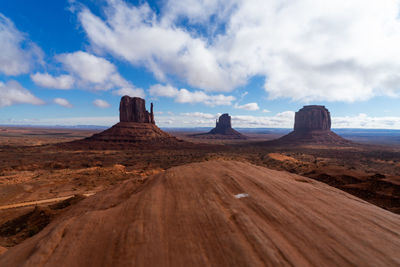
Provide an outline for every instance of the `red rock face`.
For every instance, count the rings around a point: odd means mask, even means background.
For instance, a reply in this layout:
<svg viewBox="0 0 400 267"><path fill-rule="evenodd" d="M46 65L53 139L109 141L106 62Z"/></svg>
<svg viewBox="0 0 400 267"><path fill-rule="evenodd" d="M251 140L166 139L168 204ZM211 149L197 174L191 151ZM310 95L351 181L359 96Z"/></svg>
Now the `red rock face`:
<svg viewBox="0 0 400 267"><path fill-rule="evenodd" d="M311 131L329 131L331 128L331 120L329 111L323 106L313 105L305 106L301 109L295 114L295 120L294 131L308 132Z"/></svg>
<svg viewBox="0 0 400 267"><path fill-rule="evenodd" d="M231 125L231 116L228 116L230 115L226 113L221 115L216 123L216 127L212 130L214 132L212 133L217 133L224 134L226 130L232 128Z"/></svg>
<svg viewBox="0 0 400 267"><path fill-rule="evenodd" d="M343 138L331 131L331 120L329 111L324 106L314 105L305 106L301 109L295 114L295 120L294 131L272 142L279 144L312 144L347 145L351 145L351 142Z"/></svg>
<svg viewBox="0 0 400 267"><path fill-rule="evenodd" d="M145 104L145 100L141 98L125 96L121 98L119 110L120 112L120 122L131 122L146 123L150 123L155 124L153 110L153 105L151 102L151 112L149 113L146 109Z"/></svg>
<svg viewBox="0 0 400 267"><path fill-rule="evenodd" d="M120 107L120 122L114 125L110 128L104 131L82 140L77 140L69 143L69 145L73 145L81 148L83 147L87 147L91 149L129 149L133 147L144 147L151 148L166 146L175 147L178 145L190 145L190 144L182 141L158 128L155 124L153 109L153 104L151 104L150 113L145 109L145 100L140 98L125 96L121 98Z"/></svg>

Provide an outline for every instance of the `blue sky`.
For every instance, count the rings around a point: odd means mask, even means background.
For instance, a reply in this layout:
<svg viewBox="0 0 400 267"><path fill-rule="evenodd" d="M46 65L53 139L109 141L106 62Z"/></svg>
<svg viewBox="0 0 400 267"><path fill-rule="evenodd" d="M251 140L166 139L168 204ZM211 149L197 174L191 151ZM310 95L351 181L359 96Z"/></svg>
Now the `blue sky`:
<svg viewBox="0 0 400 267"><path fill-rule="evenodd" d="M233 125L237 127L292 127L294 112L308 104L319 104L327 106L333 118L333 128L389 128L400 129L400 107L399 103L400 83L400 38L399 1L356 0L349 4L346 0L334 1L301 0L294 2L246 0L170 0L166 1L80 0L60 1L45 0L27 1L0 1L0 124L61 125L111 125L117 122L119 100L122 95L140 96L155 104L156 122L164 127L212 126L219 113L230 113L233 118Z"/></svg>

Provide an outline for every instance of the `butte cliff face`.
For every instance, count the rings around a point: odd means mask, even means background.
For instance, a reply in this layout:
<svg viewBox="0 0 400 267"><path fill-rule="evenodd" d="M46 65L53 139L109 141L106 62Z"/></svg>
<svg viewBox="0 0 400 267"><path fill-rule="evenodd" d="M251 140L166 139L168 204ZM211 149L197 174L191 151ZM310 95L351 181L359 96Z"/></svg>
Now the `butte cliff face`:
<svg viewBox="0 0 400 267"><path fill-rule="evenodd" d="M294 131L330 131L331 127L331 121L330 112L323 106L313 105L305 106L297 112L296 111L295 118Z"/></svg>
<svg viewBox="0 0 400 267"><path fill-rule="evenodd" d="M153 108L153 104L151 104L150 112L146 111L145 100L137 97L122 96L119 109L120 113L120 122L110 128L85 140L91 142L115 144L115 143L124 144L134 143L141 144L145 143L154 145L167 144L174 144L178 142L176 138L158 128L155 124Z"/></svg>
<svg viewBox="0 0 400 267"><path fill-rule="evenodd" d="M121 98L119 110L120 114L120 122L129 122L146 123L150 123L155 124L154 118L153 107L153 103L151 103L151 109L150 114L146 109L145 104L145 100L141 98L135 97L124 96Z"/></svg>
<svg viewBox="0 0 400 267"><path fill-rule="evenodd" d="M231 116L228 115L230 114L224 113L226 114L222 114L216 122L216 127L211 130L210 132L203 134L199 134L193 135L193 137L205 139L246 139L246 137L232 128L231 123Z"/></svg>
<svg viewBox="0 0 400 267"><path fill-rule="evenodd" d="M325 106L315 105L308 105L310 106L305 106L297 112L296 111L295 117L294 130L290 133L275 141L279 143L302 144L306 143L315 144L336 144L340 145L351 144L351 142L339 136L331 131L331 120L330 113Z"/></svg>
<svg viewBox="0 0 400 267"><path fill-rule="evenodd" d="M230 114L224 113L226 114L222 114L216 122L216 127L209 132L209 133L216 134L225 134L230 131L231 128L232 130L231 123L231 116L228 115Z"/></svg>

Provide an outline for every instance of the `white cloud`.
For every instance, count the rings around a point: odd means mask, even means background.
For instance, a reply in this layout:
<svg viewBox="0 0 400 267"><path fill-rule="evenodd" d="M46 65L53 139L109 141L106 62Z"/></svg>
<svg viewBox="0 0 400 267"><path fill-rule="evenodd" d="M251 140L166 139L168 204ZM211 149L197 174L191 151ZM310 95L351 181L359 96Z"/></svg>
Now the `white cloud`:
<svg viewBox="0 0 400 267"><path fill-rule="evenodd" d="M236 97L230 96L226 96L221 94L217 95L209 95L201 91L196 91L192 92L186 89L178 89L170 85L165 85L157 84L150 87L149 90L150 95L158 97L167 97L174 98L175 102L180 103L202 103L209 106L227 105L231 105L235 98Z"/></svg>
<svg viewBox="0 0 400 267"><path fill-rule="evenodd" d="M57 77L55 77L47 73L37 73L31 75L31 79L35 82L34 83L42 87L48 88L61 89L71 89L74 83L75 79L70 75L61 75Z"/></svg>
<svg viewBox="0 0 400 267"><path fill-rule="evenodd" d="M12 125L35 125L52 126L56 125L69 126L84 125L107 126L111 126L119 121L119 117L115 116L108 116L104 117L74 117L64 118L60 117L54 118L27 119L20 120L18 119L12 119L5 121L0 121L2 123Z"/></svg>
<svg viewBox="0 0 400 267"><path fill-rule="evenodd" d="M124 87L134 87L130 83L123 78L118 72L116 66L107 60L101 57L99 57L83 51L76 51L78 52L61 54L56 56L57 60L61 62L65 70L75 77L78 86L95 90L107 90Z"/></svg>
<svg viewBox="0 0 400 267"><path fill-rule="evenodd" d="M241 109L250 111L254 111L259 110L259 107L257 103L253 102L251 103L249 103L242 105L235 104L235 108L237 109Z"/></svg>
<svg viewBox="0 0 400 267"><path fill-rule="evenodd" d="M286 112L279 113L273 116L260 116L238 115L231 115L232 121L232 127L267 128L292 128L294 123L294 111L284 111ZM215 120L222 114L214 114L198 112L192 112L190 113L185 113L165 115L160 115L156 117L157 125L164 127L215 127Z"/></svg>
<svg viewBox="0 0 400 267"><path fill-rule="evenodd" d="M335 117L332 118L332 127L337 128L356 128L377 129L400 129L400 117L389 116L381 117L376 117L370 116L366 114L361 113L361 114L355 116Z"/></svg>
<svg viewBox="0 0 400 267"><path fill-rule="evenodd" d="M256 116L240 115L232 116L232 124L237 125L237 127L247 127L251 128L255 127L266 128L292 128L294 124L294 111L286 111L277 114L273 116Z"/></svg>
<svg viewBox="0 0 400 267"><path fill-rule="evenodd" d="M108 0L104 19L96 16L84 7L79 12L79 19L94 49L101 52L108 52L137 66L144 66L153 72L160 81L167 81L169 75L180 78L190 85L204 90L229 91L246 83L249 78L256 76L265 78L265 89L271 98L289 98L300 101L308 102L316 100L339 101L350 101L365 100L378 95L400 96L400 54L397 49L400 45L399 0L393 0L342 0L330 1L308 0L289 1L273 0L250 0L216 1L172 0L166 1L160 12L156 14L146 3L136 7L119 0Z"/></svg>
<svg viewBox="0 0 400 267"><path fill-rule="evenodd" d="M255 128L293 128L295 111L287 111L268 116L235 115L232 115L232 127ZM355 116L337 117L332 117L332 128L353 128L376 129L400 129L400 117L374 117L364 114L360 114ZM157 117L157 123L162 126L189 127L211 127L215 126L215 119L219 117L220 114L213 114L198 112L192 112L190 113L182 113L178 115L162 116Z"/></svg>
<svg viewBox="0 0 400 267"><path fill-rule="evenodd" d="M189 113L181 113L181 115L189 117L193 117L207 119L213 119L213 120L217 119L220 115L221 114L213 114L198 112L191 112Z"/></svg>
<svg viewBox="0 0 400 267"><path fill-rule="evenodd" d="M261 112L265 113L269 113L270 111L271 110L263 109L263 111Z"/></svg>
<svg viewBox="0 0 400 267"><path fill-rule="evenodd" d="M110 104L104 100L98 99L97 99L93 101L93 104L98 107L101 108L106 108L110 107Z"/></svg>
<svg viewBox="0 0 400 267"><path fill-rule="evenodd" d="M150 87L149 90L150 95L154 96L165 97L175 97L179 94L179 90L176 88L170 85L166 85L156 84Z"/></svg>
<svg viewBox="0 0 400 267"><path fill-rule="evenodd" d="M27 73L31 70L35 63L42 63L43 53L39 47L26 38L25 34L19 32L11 20L0 13L0 72L1 72L7 75L17 75Z"/></svg>
<svg viewBox="0 0 400 267"><path fill-rule="evenodd" d="M73 105L69 103L69 101L63 98L55 98L53 101L54 103L64 107L71 108L72 106Z"/></svg>
<svg viewBox="0 0 400 267"><path fill-rule="evenodd" d="M114 89L113 93L119 95L126 95L144 97L144 90L136 87L120 75L115 65L105 59L83 51L76 51L78 52L61 54L56 56L57 60L62 63L64 70L69 74L64 74L57 77L47 73L38 73L31 75L31 78L38 86L57 89L70 89L75 85L79 88L94 90L102 90L104 91Z"/></svg>
<svg viewBox="0 0 400 267"><path fill-rule="evenodd" d="M203 103L206 105L212 106L221 105L231 105L231 102L235 100L235 97L231 96L226 96L221 94L217 95L208 95L204 92L200 91L191 92L186 89L180 89L175 99L176 102L181 103Z"/></svg>
<svg viewBox="0 0 400 267"><path fill-rule="evenodd" d="M191 24L209 24L207 29L209 34L214 34L217 30L218 26L220 26L221 21L226 20L228 15L232 12L235 7L237 1L213 0L170 0L166 2L164 9L164 14L163 20L169 22L167 23L179 22L179 19L184 18L188 18ZM212 16L212 21L210 20Z"/></svg>
<svg viewBox="0 0 400 267"><path fill-rule="evenodd" d="M245 80L240 77L231 74L227 69L221 68L220 64L204 38L193 38L189 31L172 25L168 25L167 21L162 22L146 3L136 7L119 0L108 1L109 5L105 13L107 17L105 21L91 13L86 7L79 12L79 19L93 46L97 50L106 51L135 65L143 65L153 72L160 81L166 81L167 75L171 74L181 78L193 86L207 90L228 91L237 84L244 84Z"/></svg>
<svg viewBox="0 0 400 267"><path fill-rule="evenodd" d="M192 112L190 113L170 114L160 115L156 116L155 120L158 125L162 127L214 127L216 119L218 118L220 114L213 114L198 112Z"/></svg>
<svg viewBox="0 0 400 267"><path fill-rule="evenodd" d="M124 87L117 90L113 91L113 94L116 95L123 96L127 95L131 97L138 97L145 98L145 94L143 89L139 88L131 87Z"/></svg>
<svg viewBox="0 0 400 267"><path fill-rule="evenodd" d="M29 104L40 105L45 103L40 99L36 97L30 92L26 89L21 86L17 81L10 81L6 83L0 82L0 107L10 106L16 104Z"/></svg>
<svg viewBox="0 0 400 267"><path fill-rule="evenodd" d="M237 128L293 128L294 120L294 111L285 111L272 116L259 116L237 115L232 115L232 127ZM157 125L161 127L215 127L215 120L221 114L213 114L198 112L176 114L168 112L164 112L163 114L157 113L156 120ZM332 118L334 128L344 128L385 129L400 129L400 117L371 117L365 114L360 114L356 116L337 117ZM64 125L68 126L79 125L87 125L110 126L118 122L119 118L116 116L109 116L107 117L83 117L61 118L52 118L30 119L17 120L13 119L5 121L0 119L0 123L22 125L20 124L37 125Z"/></svg>

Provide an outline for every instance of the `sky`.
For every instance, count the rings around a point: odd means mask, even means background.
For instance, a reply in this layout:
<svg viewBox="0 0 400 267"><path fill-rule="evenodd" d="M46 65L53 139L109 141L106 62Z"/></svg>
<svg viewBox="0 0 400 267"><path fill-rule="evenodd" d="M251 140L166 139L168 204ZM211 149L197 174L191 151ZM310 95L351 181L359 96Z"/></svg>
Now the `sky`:
<svg viewBox="0 0 400 267"><path fill-rule="evenodd" d="M276 128L293 128L294 113L306 104L325 105L330 111L334 128L367 128L400 129L400 0L213 0L167 0L163 1L125 0L11 0L0 0L0 125L92 125L111 126L118 121L118 109L121 96L127 95L145 98L148 106L154 102L156 124L162 127L212 127L220 113L230 113L234 127Z"/></svg>

